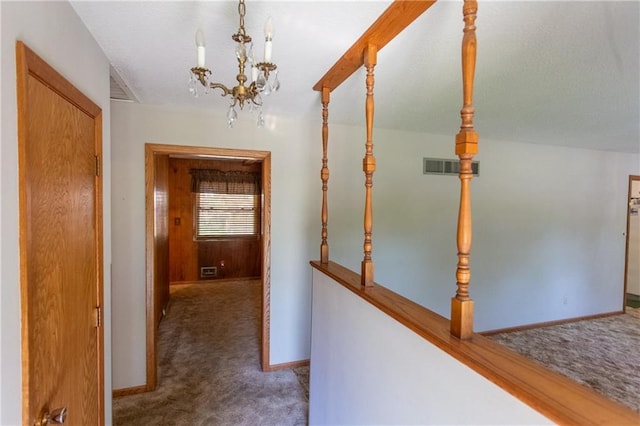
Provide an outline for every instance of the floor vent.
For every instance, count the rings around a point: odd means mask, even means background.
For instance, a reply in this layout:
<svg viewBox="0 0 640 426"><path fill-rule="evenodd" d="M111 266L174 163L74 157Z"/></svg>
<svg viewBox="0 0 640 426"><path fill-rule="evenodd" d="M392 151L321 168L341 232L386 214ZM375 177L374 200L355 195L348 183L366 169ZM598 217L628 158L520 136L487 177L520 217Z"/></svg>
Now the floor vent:
<svg viewBox="0 0 640 426"><path fill-rule="evenodd" d="M449 175L456 176L459 174L460 166L460 161L456 159L425 158L423 160L423 174ZM472 164L472 171L474 176L479 176L479 162L475 160Z"/></svg>
<svg viewBox="0 0 640 426"><path fill-rule="evenodd" d="M207 266L205 267L201 267L200 270L200 277L203 278L212 278L217 276L217 267L215 266Z"/></svg>

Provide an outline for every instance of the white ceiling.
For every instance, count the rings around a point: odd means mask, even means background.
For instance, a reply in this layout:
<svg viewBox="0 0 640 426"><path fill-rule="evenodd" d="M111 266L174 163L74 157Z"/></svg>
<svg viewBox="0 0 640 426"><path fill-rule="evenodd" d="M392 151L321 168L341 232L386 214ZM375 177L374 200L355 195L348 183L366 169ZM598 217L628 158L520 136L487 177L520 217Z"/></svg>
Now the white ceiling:
<svg viewBox="0 0 640 426"><path fill-rule="evenodd" d="M625 152L640 152L640 1L548 2L550 1L480 1L477 20L478 52L475 90L476 126L481 138L570 146ZM168 2L72 1L73 6L101 46L114 67L141 103L203 109L225 108L229 101L220 97L219 92L194 98L187 91L188 69L196 64L195 29L203 28L207 44L207 66L212 69L215 80L233 87L237 68L231 36L239 27L236 1ZM454 136L458 129L461 103L460 46L462 32L461 1L439 1L379 53L375 84L376 126ZM312 87L388 5L390 1L269 1L247 0L245 24L248 33L253 36L256 56L261 56L263 24L268 15L273 16L275 29L273 59L278 64L281 91L265 99L265 113L320 122L320 99ZM330 123L364 124L364 71L359 71L331 94ZM224 114L217 110L214 119L225 120Z"/></svg>

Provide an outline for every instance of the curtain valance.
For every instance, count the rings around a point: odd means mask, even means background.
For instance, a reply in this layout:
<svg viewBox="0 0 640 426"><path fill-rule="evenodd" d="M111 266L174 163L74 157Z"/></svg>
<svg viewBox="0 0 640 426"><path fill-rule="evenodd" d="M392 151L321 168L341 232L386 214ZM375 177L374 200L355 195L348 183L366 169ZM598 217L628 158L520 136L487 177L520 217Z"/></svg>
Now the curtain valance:
<svg viewBox="0 0 640 426"><path fill-rule="evenodd" d="M241 194L250 195L259 195L261 192L261 174L256 172L232 171L224 171L212 169L190 169L190 173L192 177L191 191L195 193Z"/></svg>

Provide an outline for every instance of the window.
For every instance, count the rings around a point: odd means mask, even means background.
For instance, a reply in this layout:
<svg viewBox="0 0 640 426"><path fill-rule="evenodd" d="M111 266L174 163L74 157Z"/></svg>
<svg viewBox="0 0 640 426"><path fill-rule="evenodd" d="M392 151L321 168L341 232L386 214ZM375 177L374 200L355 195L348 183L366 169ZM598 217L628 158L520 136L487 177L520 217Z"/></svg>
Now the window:
<svg viewBox="0 0 640 426"><path fill-rule="evenodd" d="M238 237L257 237L260 233L260 224L261 186L259 173L235 172L224 172L217 170L192 169L192 191L194 195L194 239L208 239Z"/></svg>
<svg viewBox="0 0 640 426"><path fill-rule="evenodd" d="M196 212L197 216L196 225L196 238L200 239L205 238L229 236L256 236L259 232L259 196L247 194L228 194L206 193L197 193Z"/></svg>

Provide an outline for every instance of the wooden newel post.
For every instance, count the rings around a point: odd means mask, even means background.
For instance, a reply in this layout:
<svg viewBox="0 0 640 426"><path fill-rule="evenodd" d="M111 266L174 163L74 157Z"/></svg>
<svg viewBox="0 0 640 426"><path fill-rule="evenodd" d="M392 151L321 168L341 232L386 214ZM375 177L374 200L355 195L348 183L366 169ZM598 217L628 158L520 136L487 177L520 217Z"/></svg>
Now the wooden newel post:
<svg viewBox="0 0 640 426"><path fill-rule="evenodd" d="M323 122L322 129L322 135L323 151L321 175L322 185L322 203L321 218L322 224L321 239L321 263L326 264L329 262L329 248L327 240L328 234L327 228L328 218L328 208L327 197L329 174L327 153L328 147L328 106L330 98L330 89L322 87L322 118Z"/></svg>
<svg viewBox="0 0 640 426"><path fill-rule="evenodd" d="M451 311L451 333L457 337L463 339L470 338L473 332L473 303L469 294L469 285L471 277L469 261L472 239L472 224L470 182L473 176L471 164L474 156L478 150L478 135L474 128L473 90L476 56L476 43L475 22L477 11L477 0L464 0L463 11L465 25L462 46L463 106L461 113L461 126L460 131L456 136L456 144L455 153L460 157L460 172L459 176L461 183L460 202L457 233L458 263L456 273L457 288L456 295L452 298Z"/></svg>
<svg viewBox="0 0 640 426"><path fill-rule="evenodd" d="M366 81L366 102L365 106L366 126L366 152L363 161L363 170L365 174L365 186L366 190L364 216L364 242L363 246L364 254L364 258L361 265L361 282L362 286L369 287L374 285L374 264L372 258L372 233L373 223L372 200L373 174L376 167L376 162L373 152L373 128L374 106L373 90L374 86L374 68L377 62L377 47L369 44L364 52L364 63L367 72Z"/></svg>

